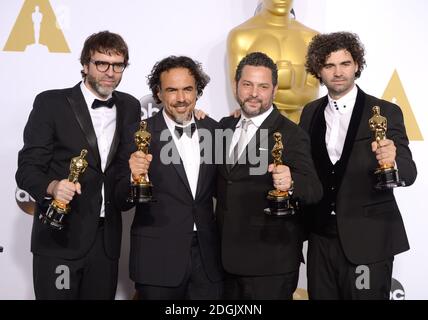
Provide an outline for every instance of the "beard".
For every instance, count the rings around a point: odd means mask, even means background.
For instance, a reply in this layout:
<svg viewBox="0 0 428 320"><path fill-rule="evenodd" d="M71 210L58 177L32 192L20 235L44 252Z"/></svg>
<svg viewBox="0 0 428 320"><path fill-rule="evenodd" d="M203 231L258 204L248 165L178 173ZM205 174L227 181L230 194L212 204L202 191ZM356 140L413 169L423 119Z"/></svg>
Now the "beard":
<svg viewBox="0 0 428 320"><path fill-rule="evenodd" d="M192 116L192 111L194 110L189 110L184 113L177 113L167 112L174 121L178 124L184 125L185 124L191 120ZM183 107L188 108L190 105L190 103L186 102L178 102L171 106L174 108Z"/></svg>
<svg viewBox="0 0 428 320"><path fill-rule="evenodd" d="M262 100L255 98L248 98L244 100L242 100L238 97L237 96L237 101L240 106L243 113L248 117L254 117L264 113L265 112L269 109L272 104L273 100L272 98L270 99L268 104L264 105ZM251 108L246 105L247 102L255 102L260 104L260 108L258 109Z"/></svg>
<svg viewBox="0 0 428 320"><path fill-rule="evenodd" d="M343 77L339 78L336 78L330 81L321 82L324 86L325 85L328 91L330 96L336 98L334 99L338 99L346 94L352 90L355 84L355 77ZM340 85L335 83L334 80L341 80L342 82Z"/></svg>
<svg viewBox="0 0 428 320"><path fill-rule="evenodd" d="M87 82L92 89L102 98L106 98L111 95L115 88L119 85L120 81L120 80L111 87L106 87L102 86L96 78L88 74L87 73L86 78Z"/></svg>

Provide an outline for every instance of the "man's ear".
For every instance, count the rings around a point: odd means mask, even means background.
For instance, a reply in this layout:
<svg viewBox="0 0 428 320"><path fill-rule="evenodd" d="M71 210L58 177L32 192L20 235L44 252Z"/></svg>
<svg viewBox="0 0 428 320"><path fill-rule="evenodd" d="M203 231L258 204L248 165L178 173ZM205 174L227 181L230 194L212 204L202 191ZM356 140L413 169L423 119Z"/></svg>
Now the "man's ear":
<svg viewBox="0 0 428 320"><path fill-rule="evenodd" d="M160 89L158 86L157 90L157 94L156 94L158 98L158 99L162 101L161 92L160 93Z"/></svg>
<svg viewBox="0 0 428 320"><path fill-rule="evenodd" d="M84 64L83 67L83 71L86 76L89 72L89 65L88 64Z"/></svg>
<svg viewBox="0 0 428 320"><path fill-rule="evenodd" d="M278 84L274 87L273 94L273 98L275 98L278 88L279 85Z"/></svg>

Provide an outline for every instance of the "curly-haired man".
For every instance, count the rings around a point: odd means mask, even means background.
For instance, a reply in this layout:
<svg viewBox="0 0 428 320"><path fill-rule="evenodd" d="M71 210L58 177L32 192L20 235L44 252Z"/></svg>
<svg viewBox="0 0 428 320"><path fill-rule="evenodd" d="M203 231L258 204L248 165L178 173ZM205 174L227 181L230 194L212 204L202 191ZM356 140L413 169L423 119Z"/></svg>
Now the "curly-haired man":
<svg viewBox="0 0 428 320"><path fill-rule="evenodd" d="M305 207L305 218L309 232L307 273L309 297L313 299L389 299L394 255L410 249L401 216L392 189L379 191L375 190L374 169L387 165L398 168L401 179L406 185L410 185L415 181L417 173L409 147L401 109L396 105L369 95L364 92L354 83L359 78L365 65L364 48L357 35L349 32L338 32L315 36L309 46L306 62L307 71L319 79L327 87L328 95L310 103L304 108L300 124L311 136L313 160L319 177L323 185L323 198L318 204ZM381 112L388 120L387 139L375 142L369 127L369 120L373 115L373 106L379 106Z"/></svg>

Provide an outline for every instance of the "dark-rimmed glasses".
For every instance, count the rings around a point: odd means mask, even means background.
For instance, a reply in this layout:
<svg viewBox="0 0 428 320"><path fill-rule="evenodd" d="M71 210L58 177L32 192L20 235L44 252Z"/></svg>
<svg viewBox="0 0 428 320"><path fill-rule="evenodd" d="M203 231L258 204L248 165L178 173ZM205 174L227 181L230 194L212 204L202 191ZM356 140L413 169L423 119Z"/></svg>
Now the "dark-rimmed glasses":
<svg viewBox="0 0 428 320"><path fill-rule="evenodd" d="M110 63L105 61L95 60L90 60L90 62L94 64L99 72L107 72L109 69L111 65L112 67L114 72L117 73L122 73L125 69L127 66L127 64L123 63Z"/></svg>

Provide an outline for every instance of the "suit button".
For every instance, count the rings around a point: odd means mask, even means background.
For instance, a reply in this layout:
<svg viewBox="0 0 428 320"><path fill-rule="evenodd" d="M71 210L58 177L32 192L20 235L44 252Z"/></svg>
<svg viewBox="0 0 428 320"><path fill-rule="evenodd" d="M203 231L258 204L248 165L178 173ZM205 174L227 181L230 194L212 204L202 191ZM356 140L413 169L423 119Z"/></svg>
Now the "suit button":
<svg viewBox="0 0 428 320"><path fill-rule="evenodd" d="M228 180L227 183L228 185L232 185L234 183L232 181Z"/></svg>
<svg viewBox="0 0 428 320"><path fill-rule="evenodd" d="M332 174L334 175L335 174L335 170L332 170L331 173Z"/></svg>
<svg viewBox="0 0 428 320"><path fill-rule="evenodd" d="M335 202L331 202L331 207L333 207L334 208L336 204Z"/></svg>
<svg viewBox="0 0 428 320"><path fill-rule="evenodd" d="M331 190L334 191L335 189L334 185L333 187L332 185Z"/></svg>

